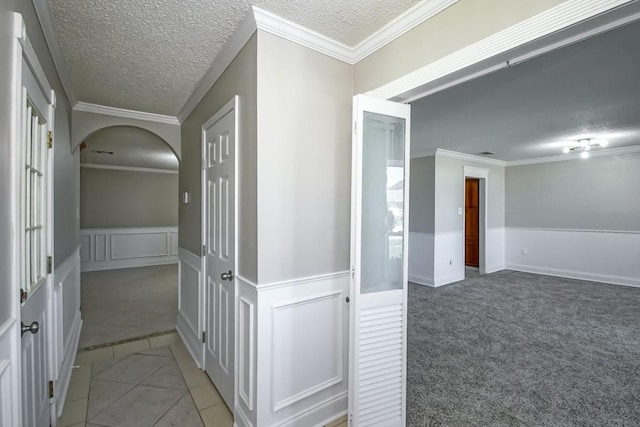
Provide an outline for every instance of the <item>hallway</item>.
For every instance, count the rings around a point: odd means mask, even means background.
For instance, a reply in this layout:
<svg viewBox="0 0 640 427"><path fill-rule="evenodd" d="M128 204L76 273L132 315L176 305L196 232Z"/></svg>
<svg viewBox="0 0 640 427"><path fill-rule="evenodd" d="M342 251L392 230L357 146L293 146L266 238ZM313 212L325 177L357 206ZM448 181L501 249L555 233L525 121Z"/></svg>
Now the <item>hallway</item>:
<svg viewBox="0 0 640 427"><path fill-rule="evenodd" d="M177 264L89 272L84 272L81 276L81 307L83 322L79 345L79 349L86 349L100 344L113 343L128 339L174 330L177 307Z"/></svg>

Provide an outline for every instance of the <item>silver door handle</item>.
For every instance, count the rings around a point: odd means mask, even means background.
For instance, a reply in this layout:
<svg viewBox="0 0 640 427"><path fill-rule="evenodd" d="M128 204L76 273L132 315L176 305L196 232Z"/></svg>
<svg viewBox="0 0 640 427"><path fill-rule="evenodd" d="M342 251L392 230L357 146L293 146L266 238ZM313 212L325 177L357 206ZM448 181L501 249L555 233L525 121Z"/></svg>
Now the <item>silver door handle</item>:
<svg viewBox="0 0 640 427"><path fill-rule="evenodd" d="M30 324L32 325L25 325L22 321L21 324L21 336L28 332L32 332L30 333L35 334L39 331L39 322L35 321Z"/></svg>
<svg viewBox="0 0 640 427"><path fill-rule="evenodd" d="M229 271L221 274L221 279L224 280L233 281L234 277L233 273L230 269Z"/></svg>

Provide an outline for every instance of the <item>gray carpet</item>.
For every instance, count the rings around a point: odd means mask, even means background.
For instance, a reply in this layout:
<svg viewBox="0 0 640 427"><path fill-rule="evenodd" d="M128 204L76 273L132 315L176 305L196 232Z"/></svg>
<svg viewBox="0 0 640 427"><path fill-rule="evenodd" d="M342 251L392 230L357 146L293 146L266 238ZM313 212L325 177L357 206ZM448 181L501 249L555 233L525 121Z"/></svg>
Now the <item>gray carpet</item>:
<svg viewBox="0 0 640 427"><path fill-rule="evenodd" d="M434 289L412 284L409 291L408 354L408 426L640 426L640 289L507 271L473 277L462 282Z"/></svg>

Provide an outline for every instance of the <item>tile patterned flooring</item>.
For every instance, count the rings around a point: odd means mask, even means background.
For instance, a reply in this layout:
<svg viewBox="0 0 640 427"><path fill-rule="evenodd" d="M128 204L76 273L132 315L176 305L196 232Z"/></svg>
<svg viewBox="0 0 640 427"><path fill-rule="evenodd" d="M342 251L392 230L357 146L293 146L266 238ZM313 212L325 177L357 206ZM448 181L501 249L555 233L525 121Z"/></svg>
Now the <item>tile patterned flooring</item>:
<svg viewBox="0 0 640 427"><path fill-rule="evenodd" d="M74 369L67 395L64 411L58 422L59 427L141 426L228 427L233 426L233 417L215 388L205 373L197 367L177 334L173 333L100 349L77 353L75 364L80 367Z"/></svg>

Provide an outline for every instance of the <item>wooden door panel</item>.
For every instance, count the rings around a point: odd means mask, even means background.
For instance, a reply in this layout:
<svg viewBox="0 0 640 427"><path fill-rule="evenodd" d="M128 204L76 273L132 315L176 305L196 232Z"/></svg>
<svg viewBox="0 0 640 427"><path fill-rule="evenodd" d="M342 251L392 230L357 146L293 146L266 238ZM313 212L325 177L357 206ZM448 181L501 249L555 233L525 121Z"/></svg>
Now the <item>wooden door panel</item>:
<svg viewBox="0 0 640 427"><path fill-rule="evenodd" d="M479 180L480 179L468 178L465 181L465 266L479 267Z"/></svg>

